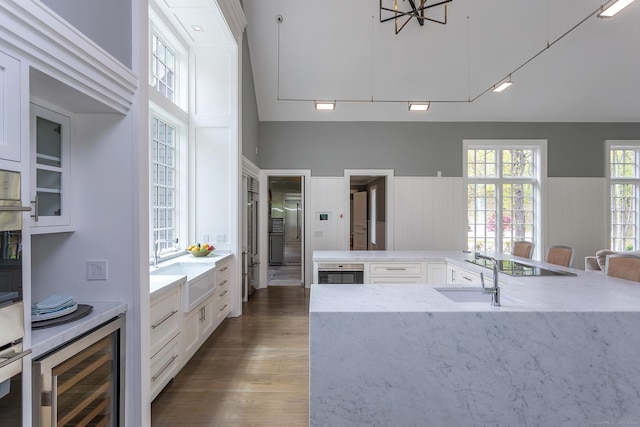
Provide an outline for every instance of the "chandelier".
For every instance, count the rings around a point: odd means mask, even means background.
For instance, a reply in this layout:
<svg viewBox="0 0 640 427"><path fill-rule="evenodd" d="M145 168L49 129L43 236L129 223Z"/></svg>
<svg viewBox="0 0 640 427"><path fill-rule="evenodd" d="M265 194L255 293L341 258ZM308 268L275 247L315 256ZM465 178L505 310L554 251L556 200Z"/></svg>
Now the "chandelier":
<svg viewBox="0 0 640 427"><path fill-rule="evenodd" d="M421 27L425 21L429 21L443 24L447 24L447 4L453 0L442 0L429 4L427 0L406 0L408 7L403 7L402 11L398 4L398 0L380 0L380 21L381 23L393 20L395 25L395 34L398 34L407 24L412 18L416 19ZM439 6L443 6L443 19L437 19L426 15L425 11ZM404 5L405 0L401 1ZM383 19L383 13L385 17Z"/></svg>

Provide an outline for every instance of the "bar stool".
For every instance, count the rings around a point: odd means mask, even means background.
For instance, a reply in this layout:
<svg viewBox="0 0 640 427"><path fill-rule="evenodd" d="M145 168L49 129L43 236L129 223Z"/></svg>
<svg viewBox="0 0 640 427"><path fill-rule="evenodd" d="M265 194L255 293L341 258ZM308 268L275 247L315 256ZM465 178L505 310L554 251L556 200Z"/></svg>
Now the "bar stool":
<svg viewBox="0 0 640 427"><path fill-rule="evenodd" d="M571 247L563 245L555 245L548 248L545 262L566 267L572 267L573 262L574 258L574 249Z"/></svg>
<svg viewBox="0 0 640 427"><path fill-rule="evenodd" d="M524 241L517 241L513 243L513 250L512 255L521 257L526 258L531 258L533 253L534 244L531 242L522 240Z"/></svg>

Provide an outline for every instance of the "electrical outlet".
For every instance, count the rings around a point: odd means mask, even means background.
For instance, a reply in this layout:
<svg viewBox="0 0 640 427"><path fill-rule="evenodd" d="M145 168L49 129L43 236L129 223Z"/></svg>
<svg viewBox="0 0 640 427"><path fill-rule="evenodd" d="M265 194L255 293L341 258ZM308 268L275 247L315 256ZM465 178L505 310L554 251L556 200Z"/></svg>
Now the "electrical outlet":
<svg viewBox="0 0 640 427"><path fill-rule="evenodd" d="M216 243L225 243L226 241L226 235L224 234L219 234L217 235L216 236Z"/></svg>
<svg viewBox="0 0 640 427"><path fill-rule="evenodd" d="M107 280L107 260L88 260L86 263L86 280Z"/></svg>

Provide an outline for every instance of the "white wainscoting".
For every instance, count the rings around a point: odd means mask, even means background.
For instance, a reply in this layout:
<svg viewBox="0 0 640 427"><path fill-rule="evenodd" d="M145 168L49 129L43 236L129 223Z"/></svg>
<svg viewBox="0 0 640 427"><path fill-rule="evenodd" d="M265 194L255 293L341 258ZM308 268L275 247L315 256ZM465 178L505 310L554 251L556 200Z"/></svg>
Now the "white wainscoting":
<svg viewBox="0 0 640 427"><path fill-rule="evenodd" d="M345 241L349 241L345 237L349 230L348 224L346 220L346 211L350 208L344 206L344 202L345 198L344 193L344 177L311 177L311 197L312 221L309 225L312 229L312 250L348 250L349 248L345 246ZM327 220L320 220L320 213L329 215Z"/></svg>
<svg viewBox="0 0 640 427"><path fill-rule="evenodd" d="M466 212L465 204L463 178L459 177L449 178L421 177L394 177L395 188L394 249L399 250L462 250L465 241L466 231L464 227Z"/></svg>
<svg viewBox="0 0 640 427"><path fill-rule="evenodd" d="M395 212L394 223L394 250L463 250L466 236L465 223L466 212L464 180L460 177L437 178L433 177L396 177L394 179L394 200ZM547 246L561 244L572 246L576 250L573 267L583 269L585 256L594 255L596 251L609 246L607 222L607 191L605 178L548 178L546 187L545 232L545 248L540 252L544 258ZM349 250L345 245L345 236L348 231L348 223L340 215L345 214L349 207L344 205L344 177L312 177L311 205L313 216L312 249L317 250ZM329 213L327 222L319 220L319 213Z"/></svg>
<svg viewBox="0 0 640 427"><path fill-rule="evenodd" d="M575 253L573 267L583 269L585 256L594 255L597 250L609 247L608 226L608 196L606 178L573 178L547 178L546 223L546 245L566 245L574 247ZM546 255L546 248L542 253Z"/></svg>

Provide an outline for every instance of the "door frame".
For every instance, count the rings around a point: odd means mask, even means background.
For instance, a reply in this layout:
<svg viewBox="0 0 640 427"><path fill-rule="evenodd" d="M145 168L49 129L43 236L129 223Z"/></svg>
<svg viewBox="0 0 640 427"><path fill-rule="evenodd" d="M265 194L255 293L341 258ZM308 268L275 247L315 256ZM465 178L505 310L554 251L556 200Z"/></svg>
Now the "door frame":
<svg viewBox="0 0 640 427"><path fill-rule="evenodd" d="M305 287L309 288L312 281L313 268L311 268L312 262L312 237L310 234L313 228L307 225L312 223L311 202L311 169L264 169L260 171L260 181L259 196L262 201L259 205L259 250L260 254L268 254L269 250L268 246L269 242L268 229L268 185L269 177L301 177L301 191L303 214L301 250L302 254L301 267L301 278ZM260 288L266 288L268 285L268 262L261 262L259 269L260 277L259 284Z"/></svg>
<svg viewBox="0 0 640 427"><path fill-rule="evenodd" d="M386 219L385 223L386 245L386 250L394 250L395 244L393 231L394 215L394 204L393 200L394 192L394 169L344 169L344 196L345 216L346 225L351 223L350 194L351 176L377 176L386 178L385 199ZM343 236L343 246L345 250L349 250L349 229Z"/></svg>

